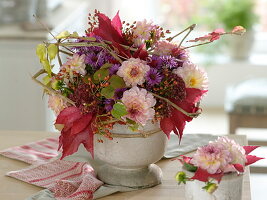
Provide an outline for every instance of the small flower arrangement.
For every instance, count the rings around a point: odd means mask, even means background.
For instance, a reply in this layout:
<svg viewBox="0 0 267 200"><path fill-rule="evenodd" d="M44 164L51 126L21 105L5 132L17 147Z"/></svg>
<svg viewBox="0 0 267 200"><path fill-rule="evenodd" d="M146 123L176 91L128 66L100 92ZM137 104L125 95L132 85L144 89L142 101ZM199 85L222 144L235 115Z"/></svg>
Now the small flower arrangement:
<svg viewBox="0 0 267 200"><path fill-rule="evenodd" d="M196 44L184 46L185 39L196 26L192 25L174 36L165 37L170 34L169 30L164 31L161 27L145 20L131 23L122 22L118 14L112 19L96 10L93 15L89 14L89 27L83 36L65 31L56 36L51 33L54 38L55 42L45 42L38 45L36 51L43 68L33 76L34 80L44 87L44 91L49 97L49 106L55 113L57 117L55 123L56 127L61 130L60 145L63 149L62 158L75 152L81 143L93 156L93 140L94 134L100 134L112 140L112 127L117 123L126 125L133 131L139 132L148 122L159 123L162 130L169 138L171 130L181 138L186 123L199 115L201 110L198 106L198 102L207 91L208 87L208 79L205 71L191 62L188 50L189 48L209 43L220 38L220 36L228 34L241 34L246 30L242 27L236 27L230 32L218 29L211 33L202 37L187 41L188 43L199 42ZM172 42L175 38L187 32L187 34L178 42ZM60 66L59 70L53 69L56 58ZM62 55L67 56L67 62L62 62ZM40 75L44 75L42 82L37 79Z"/></svg>
<svg viewBox="0 0 267 200"><path fill-rule="evenodd" d="M201 181L206 183L203 189L209 193L213 193L218 187L215 181L220 184L222 177L230 173L237 173L237 175L243 174L245 166L252 164L259 160L264 158L256 157L258 156L248 155L253 151L260 146L241 146L233 140L226 137L219 137L217 140L209 142L209 144L205 146L198 148L196 152L192 157L183 156L180 158L176 158L183 164L183 168L188 171L194 173L193 177L188 177L184 171L181 171L176 174L176 179L178 182L178 184L182 183L186 184L186 181L192 181L196 180Z"/></svg>

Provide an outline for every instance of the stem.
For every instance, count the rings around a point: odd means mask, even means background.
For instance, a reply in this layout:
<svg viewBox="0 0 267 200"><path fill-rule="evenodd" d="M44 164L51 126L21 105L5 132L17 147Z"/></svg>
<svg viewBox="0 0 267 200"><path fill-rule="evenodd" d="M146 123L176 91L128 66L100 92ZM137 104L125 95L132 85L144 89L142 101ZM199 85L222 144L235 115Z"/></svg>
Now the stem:
<svg viewBox="0 0 267 200"><path fill-rule="evenodd" d="M182 31L178 33L172 37L171 37L167 40L170 42L175 38L186 31L190 29L191 30L190 33L196 26L196 24L192 24L192 25L188 27Z"/></svg>
<svg viewBox="0 0 267 200"><path fill-rule="evenodd" d="M198 44L189 46L187 47L182 48L181 50L182 50L194 47L205 45L213 42L209 41L207 42Z"/></svg>
<svg viewBox="0 0 267 200"><path fill-rule="evenodd" d="M36 83L40 85L45 89L50 92L58 96L63 99L67 102L75 106L75 103L66 97L60 94L60 93L45 85L38 80L37 79L40 75L45 73L45 71L46 70L42 69L40 70L33 76L32 77L32 78Z"/></svg>
<svg viewBox="0 0 267 200"><path fill-rule="evenodd" d="M60 50L58 51L67 55L72 56L73 54L63 50Z"/></svg>
<svg viewBox="0 0 267 200"><path fill-rule="evenodd" d="M165 101L169 104L171 105L179 111L186 115L187 116L194 118L195 118L201 113L199 112L193 113L189 113L184 110L172 102L166 98L160 96L154 93L150 92L152 94L156 97Z"/></svg>
<svg viewBox="0 0 267 200"><path fill-rule="evenodd" d="M181 41L178 46L179 49L180 47L189 34L192 32L196 25L197 24L194 24L189 27L189 31L187 33Z"/></svg>
<svg viewBox="0 0 267 200"><path fill-rule="evenodd" d="M49 26L47 26L43 23L42 23L40 19L34 15L33 16L40 25L41 23L41 27L42 25L55 40L56 38L52 33L48 27Z"/></svg>

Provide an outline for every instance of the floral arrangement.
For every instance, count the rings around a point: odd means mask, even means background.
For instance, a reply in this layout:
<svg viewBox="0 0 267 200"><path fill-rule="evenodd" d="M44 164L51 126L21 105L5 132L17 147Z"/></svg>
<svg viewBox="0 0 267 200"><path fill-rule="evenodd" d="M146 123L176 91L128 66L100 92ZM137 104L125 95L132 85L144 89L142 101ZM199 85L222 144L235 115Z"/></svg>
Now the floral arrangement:
<svg viewBox="0 0 267 200"><path fill-rule="evenodd" d="M213 193L218 187L215 181L220 182L222 177L230 173L237 173L238 175L244 172L245 166L252 164L259 160L264 158L256 157L258 156L248 155L253 151L260 146L241 146L234 141L226 137L219 137L217 140L209 142L209 144L205 146L198 148L195 154L191 157L181 156L181 158L176 158L183 164L183 168L186 170L194 173L193 177L188 177L184 171L181 171L176 174L176 179L178 182L178 184L183 183L185 184L187 180L188 181L198 180L206 183L203 189L209 193Z"/></svg>
<svg viewBox="0 0 267 200"><path fill-rule="evenodd" d="M162 130L168 137L172 130L181 140L186 122L199 115L201 110L198 106L198 102L207 91L208 81L206 72L190 61L188 49L197 46L212 42L227 34L242 34L246 30L242 27L236 27L230 32L218 29L207 35L186 42L190 43L197 42L197 44L184 46L185 39L196 26L192 25L174 36L165 37L172 33L168 30L164 31L161 27L145 20L131 23L122 22L118 14L112 19L96 10L94 14L89 14L89 27L83 36L79 36L77 32L71 33L65 31L56 36L51 33L54 38L55 42L45 42L38 45L36 51L43 68L33 76L34 80L44 87L45 93L49 95L49 106L55 113L57 117L55 123L56 127L61 130L60 146L63 150L62 158L75 152L81 143L93 156L93 140L94 134L100 134L112 140L112 127L117 123L127 125L132 131L139 132L148 122L159 123ZM173 42L174 38L186 33L180 42ZM56 58L60 66L59 70L53 69ZM67 61L62 63L62 55L67 56ZM42 82L37 79L40 75L44 75Z"/></svg>

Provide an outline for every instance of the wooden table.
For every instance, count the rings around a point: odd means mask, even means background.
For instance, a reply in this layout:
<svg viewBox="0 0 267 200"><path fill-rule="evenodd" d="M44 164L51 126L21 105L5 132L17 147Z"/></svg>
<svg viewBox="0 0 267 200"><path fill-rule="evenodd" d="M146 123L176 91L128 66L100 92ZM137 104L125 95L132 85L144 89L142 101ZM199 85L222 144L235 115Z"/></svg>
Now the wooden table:
<svg viewBox="0 0 267 200"><path fill-rule="evenodd" d="M180 170L180 164L176 161L170 161L169 159L165 159L158 162L157 165L161 167L164 175L162 184L152 188L130 192L120 193L114 194L100 199L102 200L184 200L184 188L182 185L178 186L174 178L176 172ZM42 188L28 184L10 177L5 176L6 172L21 169L29 166L29 165L19 161L6 158L0 155L0 199L7 200L22 200L43 189ZM39 140L48 137L55 136L55 133L39 132L6 131L0 131L0 149L2 150L9 147L20 145ZM244 176L243 195L242 200L251 200L250 185L249 174L250 174L248 167ZM234 139L241 144L244 145L247 143L246 137L238 135L231 135L230 137Z"/></svg>

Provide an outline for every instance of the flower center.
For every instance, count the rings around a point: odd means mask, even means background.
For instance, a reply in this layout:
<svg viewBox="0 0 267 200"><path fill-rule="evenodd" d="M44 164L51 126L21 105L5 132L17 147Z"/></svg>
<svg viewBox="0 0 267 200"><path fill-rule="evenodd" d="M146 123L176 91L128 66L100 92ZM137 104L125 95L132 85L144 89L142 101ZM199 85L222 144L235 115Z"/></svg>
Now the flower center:
<svg viewBox="0 0 267 200"><path fill-rule="evenodd" d="M135 68L132 68L130 72L131 77L135 77L138 76L139 72L139 70Z"/></svg>
<svg viewBox="0 0 267 200"><path fill-rule="evenodd" d="M190 81L190 86L192 87L196 85L197 81L195 78L191 78Z"/></svg>

